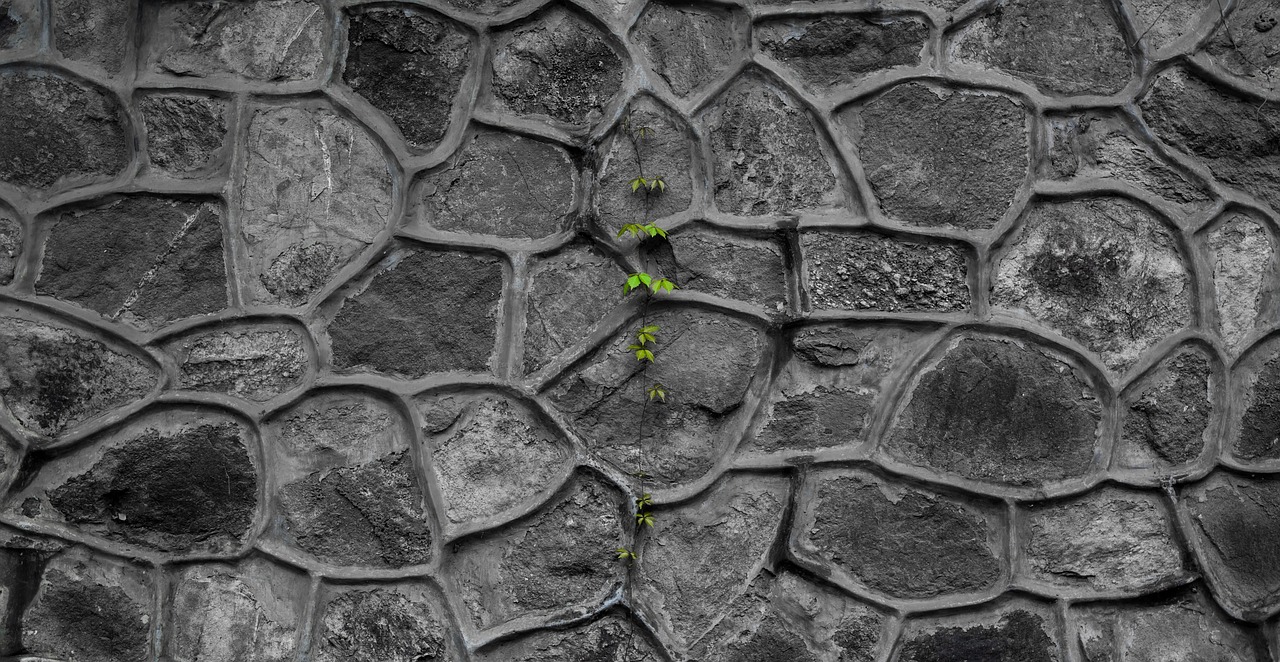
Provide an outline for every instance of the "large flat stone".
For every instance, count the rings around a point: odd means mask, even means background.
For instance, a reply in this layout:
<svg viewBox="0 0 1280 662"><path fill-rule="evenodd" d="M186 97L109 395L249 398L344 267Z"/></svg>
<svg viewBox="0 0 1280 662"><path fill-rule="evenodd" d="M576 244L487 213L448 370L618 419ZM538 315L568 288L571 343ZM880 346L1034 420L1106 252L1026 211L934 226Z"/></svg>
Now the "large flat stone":
<svg viewBox="0 0 1280 662"><path fill-rule="evenodd" d="M800 241L809 296L815 308L852 310L956 312L970 308L967 253L960 245L917 241L871 232L829 232L811 231L801 234Z"/></svg>
<svg viewBox="0 0 1280 662"><path fill-rule="evenodd" d="M735 18L728 8L684 2L654 2L648 4L633 30L632 36L657 73L678 96L688 96L722 76L737 54L738 46L735 39Z"/></svg>
<svg viewBox="0 0 1280 662"><path fill-rule="evenodd" d="M310 360L303 335L298 328L288 324L258 323L227 329L197 330L166 343L166 349L174 358L178 366L178 389L219 392L257 402L267 401L300 385L307 374Z"/></svg>
<svg viewBox="0 0 1280 662"><path fill-rule="evenodd" d="M179 567L170 583L173 614L171 648L175 662L292 662L296 654L296 633L303 625L303 597L309 593L309 580L303 573L256 557L234 564L203 564Z"/></svg>
<svg viewBox="0 0 1280 662"><path fill-rule="evenodd" d="M752 28L759 49L794 73L812 90L820 94L839 87L854 84L877 71L919 64L929 35L929 27L916 17L885 17L880 15L830 14L817 16L781 17L758 22Z"/></svg>
<svg viewBox="0 0 1280 662"><path fill-rule="evenodd" d="M320 5L307 0L253 0L229 5L215 0L202 0L191 2L169 0L160 4L148 27L146 64L152 72L184 77L230 76L257 81L288 82L314 78L319 73L328 45L326 41L326 13Z"/></svg>
<svg viewBox="0 0 1280 662"><path fill-rule="evenodd" d="M1266 325L1266 314L1276 307L1275 296L1265 290L1265 286L1275 275L1275 239L1266 225L1245 214L1236 213L1230 216L1213 230L1206 241L1209 248L1220 333L1232 349L1240 351L1243 340L1259 326Z"/></svg>
<svg viewBox="0 0 1280 662"><path fill-rule="evenodd" d="M790 297L788 292L787 247L779 239L752 236L707 228L683 228L676 234L672 234L668 243L649 242L660 247L650 252L656 259L660 272L677 283L684 291L701 292L731 300L739 300L759 306L772 314L783 311Z"/></svg>
<svg viewBox="0 0 1280 662"><path fill-rule="evenodd" d="M122 660L144 660L149 655L153 615L154 587L151 579L140 570L76 550L55 558L45 569L34 597L15 624L20 630L24 652L36 654L41 659L60 659L78 662L118 662Z"/></svg>
<svg viewBox="0 0 1280 662"><path fill-rule="evenodd" d="M1217 602L1234 617L1250 620L1260 620L1274 614L1280 607L1280 566L1274 562L1280 554L1280 481L1267 477L1254 478L1225 473L1217 473L1181 494L1179 505L1193 541L1200 568L1207 574Z"/></svg>
<svg viewBox="0 0 1280 662"><path fill-rule="evenodd" d="M1117 453L1118 464L1125 468L1165 473L1194 461L1201 455L1210 435L1210 418L1214 413L1213 399L1225 387L1223 375L1203 350L1195 346L1184 346L1164 360L1138 383L1128 389L1123 397L1121 432Z"/></svg>
<svg viewBox="0 0 1280 662"><path fill-rule="evenodd" d="M530 372L540 369L562 352L584 339L593 328L619 302L618 293L627 275L614 259L588 244L577 243L552 256L536 257L530 260L527 290L527 313L524 336L523 370ZM617 289L607 286L617 283Z"/></svg>
<svg viewBox="0 0 1280 662"><path fill-rule="evenodd" d="M186 179L206 176L217 170L225 159L229 103L221 98L181 94L155 93L141 98L137 103L145 124L147 150L150 164L169 176Z"/></svg>

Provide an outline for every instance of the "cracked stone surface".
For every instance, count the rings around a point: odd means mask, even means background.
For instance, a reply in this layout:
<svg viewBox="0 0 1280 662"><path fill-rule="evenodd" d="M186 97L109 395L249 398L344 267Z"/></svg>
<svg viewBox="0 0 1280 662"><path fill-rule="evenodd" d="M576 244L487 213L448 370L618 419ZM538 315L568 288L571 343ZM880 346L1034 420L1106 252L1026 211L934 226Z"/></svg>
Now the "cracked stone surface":
<svg viewBox="0 0 1280 662"><path fill-rule="evenodd" d="M1214 400L1225 387L1220 372L1203 350L1194 346L1187 346L1161 361L1154 370L1129 389L1123 398L1126 408L1121 410L1122 422L1117 459L1125 468L1167 470L1197 460L1210 437L1210 420L1214 413Z"/></svg>
<svg viewBox="0 0 1280 662"><path fill-rule="evenodd" d="M326 605L319 619L319 645L316 659L323 662L344 662L350 660L373 659L410 662L418 660L459 661L458 644L444 626L445 616L434 595L421 586L408 586L403 588L357 588L336 592Z"/></svg>
<svg viewBox="0 0 1280 662"><path fill-rule="evenodd" d="M691 3L654 2L649 4L633 30L633 38L656 71L678 96L688 96L722 76L737 53L735 16L724 7Z"/></svg>
<svg viewBox="0 0 1280 662"><path fill-rule="evenodd" d="M581 340L617 303L612 291L598 286L603 282L622 281L626 275L613 259L590 245L574 244L559 254L531 260L528 293L528 308L524 339L524 370L533 371L543 367L557 355Z"/></svg>
<svg viewBox="0 0 1280 662"><path fill-rule="evenodd" d="M859 310L952 312L970 308L966 253L958 246L926 243L872 233L845 233L809 232L801 236L801 248L808 264L805 276L814 308Z"/></svg>
<svg viewBox="0 0 1280 662"><path fill-rule="evenodd" d="M1239 350L1243 339L1264 322L1263 313L1272 310L1276 304L1268 286L1276 277L1274 238L1266 226L1244 214L1234 214L1214 230L1208 241L1219 320L1219 328L1223 337L1234 350Z"/></svg>
<svg viewBox="0 0 1280 662"><path fill-rule="evenodd" d="M230 76L259 81L296 81L315 77L320 71L327 47L326 14L319 4L306 0L254 0L229 5L215 0L203 0L195 2L160 2L150 33L151 38L146 61L152 71L172 76L196 78Z"/></svg>
<svg viewBox="0 0 1280 662"><path fill-rule="evenodd" d="M688 137L688 123L670 110L647 97L640 97L629 106L624 120L610 135L607 150L602 148L602 160L597 181L597 211L605 226L615 232L625 224L653 221L687 210L693 198L691 190L683 184L688 179L693 157L693 148ZM632 192L630 183L637 175L637 163L642 164L647 179L661 178L666 185L666 189L654 192L644 189Z"/></svg>
<svg viewBox="0 0 1280 662"><path fill-rule="evenodd" d="M224 99L178 94L154 94L146 97L138 104L143 116L147 138L147 147L150 163L167 175L185 179L210 174L219 167L227 136L228 103Z"/></svg>
<svg viewBox="0 0 1280 662"><path fill-rule="evenodd" d="M194 333L172 342L168 347L179 366L179 387L187 390L220 392L258 402L269 400L300 385L308 370L308 353L302 337L297 329L284 325L262 325L255 327L245 327L237 330Z"/></svg>
<svg viewBox="0 0 1280 662"><path fill-rule="evenodd" d="M234 662L285 662L294 658L296 648L294 634L302 624L304 618L295 596L308 589L306 576L294 570L281 568L264 559L254 558L238 564L203 564L187 566L176 572L170 589L176 617L173 648L174 658L183 662L212 662L219 659Z"/></svg>
<svg viewBox="0 0 1280 662"><path fill-rule="evenodd" d="M913 17L886 19L882 16L849 14L777 19L756 23L754 37L761 51L788 67L813 90L824 90L854 84L870 74L883 70L919 64L929 30L923 22Z"/></svg>

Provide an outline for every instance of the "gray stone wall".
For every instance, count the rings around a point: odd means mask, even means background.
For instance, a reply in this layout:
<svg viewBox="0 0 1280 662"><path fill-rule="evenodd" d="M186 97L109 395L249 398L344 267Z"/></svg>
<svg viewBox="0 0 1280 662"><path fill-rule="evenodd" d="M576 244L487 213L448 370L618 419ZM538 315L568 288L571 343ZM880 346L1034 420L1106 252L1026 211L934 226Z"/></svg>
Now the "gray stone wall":
<svg viewBox="0 0 1280 662"><path fill-rule="evenodd" d="M1276 209L1280 209L1280 3L1268 0L864 0L845 2L615 0L0 0L0 658L73 662L497 661L1094 662L1273 660L1280 645L1280 352ZM623 280L641 270L678 283L672 293L623 295ZM659 325L652 366L625 350L640 325ZM670 233L641 242L618 229L649 221ZM666 187L632 191L637 175Z"/></svg>

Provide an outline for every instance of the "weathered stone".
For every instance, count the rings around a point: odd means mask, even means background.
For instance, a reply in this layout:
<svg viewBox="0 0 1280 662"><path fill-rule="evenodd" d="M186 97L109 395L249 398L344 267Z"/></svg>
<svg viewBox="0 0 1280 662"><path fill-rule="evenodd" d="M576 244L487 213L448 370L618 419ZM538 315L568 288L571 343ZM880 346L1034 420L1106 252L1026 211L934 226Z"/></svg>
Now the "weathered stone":
<svg viewBox="0 0 1280 662"><path fill-rule="evenodd" d="M885 215L900 223L929 227L953 227L968 230L984 230L993 227L1005 214L1026 176L1029 160L1025 108L1010 98L986 92L956 90L911 82L891 88L862 106L852 106L838 113L858 151L868 179Z"/></svg>
<svg viewBox="0 0 1280 662"><path fill-rule="evenodd" d="M802 507L795 527L800 554L836 567L855 583L877 593L900 599L921 599L991 590L1003 576L1003 562L999 559L1003 522L996 505L980 501L965 503L954 498L889 482L863 470L840 469L811 474L806 492L812 495Z"/></svg>
<svg viewBox="0 0 1280 662"><path fill-rule="evenodd" d="M701 5L689 3L654 2L648 4L633 30L632 39L638 44L658 75L666 82L677 96L687 96L723 75L737 53L735 17L728 9L713 5Z"/></svg>
<svg viewBox="0 0 1280 662"><path fill-rule="evenodd" d="M36 654L40 659L55 658L76 662L119 662L123 660L143 660L149 657L153 596L154 589L149 578L140 571L77 550L60 556L51 562L45 570L34 598L19 621L24 652Z"/></svg>
<svg viewBox="0 0 1280 662"><path fill-rule="evenodd" d="M1167 58L1177 53L1184 37L1193 34L1198 26L1217 18L1217 0L1129 0L1128 4L1134 16L1134 26L1140 41L1156 58Z"/></svg>
<svg viewBox="0 0 1280 662"><path fill-rule="evenodd" d="M29 48L36 45L40 32L40 17L42 13L42 4L37 0L0 0L0 50Z"/></svg>
<svg viewBox="0 0 1280 662"><path fill-rule="evenodd" d="M652 531L638 545L637 599L661 631L668 632L677 649L686 650L724 615L736 598L746 592L775 540L789 499L790 481L783 475L735 474L723 480L691 503L669 508L657 504Z"/></svg>
<svg viewBox="0 0 1280 662"><path fill-rule="evenodd" d="M167 344L166 349L174 358L178 368L178 389L220 392L258 402L269 400L300 385L308 370L307 347L300 332L291 325L263 323L231 330L200 331L187 334Z"/></svg>
<svg viewBox="0 0 1280 662"><path fill-rule="evenodd" d="M1050 351L1029 342L1003 338L966 335L948 340L943 354L922 370L901 404L883 449L899 461L968 479L1013 486L1030 487L1083 475L1093 463L1101 413L1096 388L1080 368Z"/></svg>
<svg viewBox="0 0 1280 662"><path fill-rule="evenodd" d="M315 654L317 662L354 662L360 660L376 660L388 662L459 662L464 659L458 643L452 633L447 614L432 592L418 585L400 585L393 587L373 587L348 589L336 594L324 607Z"/></svg>
<svg viewBox="0 0 1280 662"><path fill-rule="evenodd" d="M1144 351L1191 322L1191 283L1177 234L1145 208L1120 197L1099 197L1061 202L1039 202L1025 215L1020 237L999 257L992 293L992 305L1024 313L1074 339L1098 354L1107 367L1118 372L1134 364Z"/></svg>
<svg viewBox="0 0 1280 662"><path fill-rule="evenodd" d="M1155 77L1150 90L1139 102L1142 114L1155 135L1171 146L1196 158L1207 167L1220 182L1244 191L1274 205L1280 202L1280 144L1274 140L1275 127L1280 121L1280 109L1240 95L1226 88L1220 88L1190 73L1189 69L1174 67L1165 70Z"/></svg>
<svg viewBox="0 0 1280 662"><path fill-rule="evenodd" d="M21 252L24 232L20 223L13 215L0 208L0 285L6 285L10 283L13 277L15 268L18 263Z"/></svg>
<svg viewBox="0 0 1280 662"><path fill-rule="evenodd" d="M488 520L530 506L539 494L558 485L568 474L572 465L570 448L559 433L531 406L495 392L484 394L431 397L418 400L418 405L428 423L424 433L433 458L433 467L445 501L445 515L453 525L466 525ZM449 427L440 428L436 420L449 420Z"/></svg>
<svg viewBox="0 0 1280 662"><path fill-rule="evenodd" d="M555 255L531 259L526 289L528 293L527 316L524 338L524 370L531 372L543 367L566 349L583 339L618 301L617 290L600 285L624 282L626 275L614 260L589 245L576 244Z"/></svg>
<svg viewBox="0 0 1280 662"><path fill-rule="evenodd" d="M65 327L9 317L0 317L0 397L8 410L21 425L38 434L53 435L112 409L124 406L143 398L157 382L159 372L150 362Z"/></svg>
<svg viewBox="0 0 1280 662"><path fill-rule="evenodd" d="M306 575L253 557L236 565L208 564L183 567L172 579L173 632L171 648L175 662L292 662L295 657L296 633L303 623L301 596L308 595L309 583Z"/></svg>
<svg viewBox="0 0 1280 662"><path fill-rule="evenodd" d="M1115 461L1124 468L1146 470L1167 475L1172 468L1197 460L1208 440L1210 416L1213 412L1213 397L1224 388L1223 377L1204 351L1194 346L1185 346L1161 362L1157 367L1123 395L1122 432Z"/></svg>
<svg viewBox="0 0 1280 662"><path fill-rule="evenodd" d="M1256 636L1230 621L1196 587L1188 593L1153 604L1114 604L1099 603L1071 608L1074 627L1068 630L1068 637L1079 644L1089 662L1113 662L1121 660L1136 662L1192 661L1243 662L1266 659L1265 647Z"/></svg>
<svg viewBox="0 0 1280 662"><path fill-rule="evenodd" d="M17 475L22 457L22 449L17 442L5 434L0 434L0 494L6 493ZM3 605L0 603L0 618L3 618ZM3 651L3 638L0 638L0 651Z"/></svg>
<svg viewBox="0 0 1280 662"><path fill-rule="evenodd" d="M1280 566L1274 562L1280 554L1280 482L1266 477L1252 478L1219 472L1184 492L1180 501L1201 569L1207 574L1217 602L1234 617L1258 621L1275 613L1280 606Z"/></svg>
<svg viewBox="0 0 1280 662"><path fill-rule="evenodd" d="M908 327L886 326L819 326L798 330L791 338L792 355L773 381L773 388L764 405L759 431L745 442L748 450L762 452L804 452L853 444L861 439L869 428L873 411L880 402L884 381L893 370L901 370L904 363L921 350L929 337Z"/></svg>
<svg viewBox="0 0 1280 662"><path fill-rule="evenodd" d="M933 624L910 627L904 638L899 659L903 662L950 662L957 660L992 662L1058 662L1066 658L1054 638L1054 619L1036 610L1012 607L995 614L976 617L956 616Z"/></svg>
<svg viewBox="0 0 1280 662"><path fill-rule="evenodd" d="M625 349L634 339L633 328L626 329L551 388L548 396L591 450L627 473L643 469L657 486L667 486L688 482L705 474L716 461L758 368L764 348L761 331L741 321L716 313L677 310L649 316L646 323L657 325L656 362L647 368ZM647 405L646 388L656 383L665 385L666 399Z"/></svg>
<svg viewBox="0 0 1280 662"><path fill-rule="evenodd" d="M575 163L566 150L551 143L493 130L481 129L464 139L463 148L440 168L433 171L421 184L419 198L421 220L438 230L512 238L543 239L569 229L575 208L575 186L578 180Z"/></svg>
<svg viewBox="0 0 1280 662"><path fill-rule="evenodd" d="M957 35L952 46L956 57L960 62L999 69L1011 76L1025 79L1045 93L1063 95L1093 94L1106 95L1117 93L1125 87L1134 70L1126 41L1117 23L1112 4L1104 0L1004 0L994 6L989 15L974 22Z"/></svg>
<svg viewBox="0 0 1280 662"><path fill-rule="evenodd" d="M111 179L128 164L131 140L124 111L116 97L110 92L50 71L0 68L0 124L7 129L0 133L0 181L19 186L46 189L56 185L80 185Z"/></svg>
<svg viewBox="0 0 1280 662"><path fill-rule="evenodd" d="M660 272L675 281L685 291L702 292L727 299L744 301L762 307L771 313L783 311L789 298L785 257L785 246L779 238L757 238L711 229L682 230L677 234L671 234L669 242L660 244L655 252ZM646 246L658 244L650 240Z"/></svg>
<svg viewBox="0 0 1280 662"><path fill-rule="evenodd" d="M806 284L814 307L828 309L952 312L966 310L970 307L966 252L957 245L901 239L873 232L841 233L812 231L801 234L800 242L805 261Z"/></svg>
<svg viewBox="0 0 1280 662"><path fill-rule="evenodd" d="M39 586L46 563L56 554L66 548L66 544L57 539L29 535L19 530L0 525L0 618L6 625L0 632L0 655L16 655L23 651L21 621L22 612L27 607Z"/></svg>
<svg viewBox="0 0 1280 662"><path fill-rule="evenodd" d="M241 238L246 244L249 258L247 279L254 302L301 306L376 238L386 225L392 208L392 183L384 153L363 128L330 111L287 107L259 109L252 117L237 185L241 187Z"/></svg>
<svg viewBox="0 0 1280 662"><path fill-rule="evenodd" d="M268 447L277 457L277 466L282 468L281 482L288 482L311 473L323 473L334 467L363 465L408 449L411 434L399 411L383 400L359 391L335 390L322 390L310 394L298 403L264 420L264 432Z"/></svg>
<svg viewBox="0 0 1280 662"><path fill-rule="evenodd" d="M444 17L406 5L392 8L349 8L348 45L343 80L355 91L388 116L398 127L412 146L425 151L434 148L447 132L454 104L471 59L472 39L469 34Z"/></svg>
<svg viewBox="0 0 1280 662"><path fill-rule="evenodd" d="M86 208L68 208L50 215L51 226L36 292L93 309L108 319L124 321L144 329L155 328L179 319L219 311L228 305L227 269L224 261L222 209L215 201L138 194L104 200Z"/></svg>
<svg viewBox="0 0 1280 662"><path fill-rule="evenodd" d="M913 17L886 17L879 15L831 14L822 16L786 16L759 22L753 26L754 37L759 49L797 74L811 90L822 93L833 88L855 84L873 72L904 66L913 66L920 62L930 30L920 19Z"/></svg>
<svg viewBox="0 0 1280 662"><path fill-rule="evenodd" d="M495 99L504 108L520 115L540 115L571 125L595 124L601 119L605 108L621 87L624 71L624 62L604 35L595 26L563 8L555 7L541 14L533 21L495 35L492 63L492 88Z"/></svg>
<svg viewBox="0 0 1280 662"><path fill-rule="evenodd" d="M447 4L462 10L476 13L484 15L493 15L504 11L524 1L525 0L444 0Z"/></svg>
<svg viewBox="0 0 1280 662"><path fill-rule="evenodd" d="M225 553L239 548L253 523L258 504L258 473L251 455L257 443L254 433L238 420L216 410L176 407L152 411L120 428L99 434L93 443L76 454L44 460L34 480L10 500L24 516L66 525L102 539L178 554L201 553Z"/></svg>
<svg viewBox="0 0 1280 662"><path fill-rule="evenodd" d="M126 0L111 2L98 2L94 0L55 0L51 5L54 26L52 33L53 44L66 59L96 64L112 74L119 73L126 60L133 39L132 28L137 12L133 2Z"/></svg>
<svg viewBox="0 0 1280 662"><path fill-rule="evenodd" d="M1265 225L1244 214L1235 214L1213 230L1207 241L1213 273L1215 298L1217 305L1219 330L1229 346L1239 352L1241 343L1256 327L1265 322L1262 313L1271 311L1276 305L1270 292L1263 290L1275 278L1273 238Z"/></svg>
<svg viewBox="0 0 1280 662"><path fill-rule="evenodd" d="M712 151L714 198L717 208L726 213L755 216L798 212L843 206L837 172L829 158L830 148L818 134L807 110L793 97L757 75L747 75L726 90L704 115L703 121L709 132Z"/></svg>
<svg viewBox="0 0 1280 662"><path fill-rule="evenodd" d="M1276 90L1280 85L1275 76L1280 73L1280 68L1274 60L1276 55L1280 54L1280 31L1274 30L1280 20L1280 9L1273 0L1240 0L1232 9L1212 39L1204 46L1204 50L1218 63L1233 74L1243 77L1267 90Z"/></svg>
<svg viewBox="0 0 1280 662"><path fill-rule="evenodd" d="M601 149L603 156L596 180L596 200L599 219L611 233L616 233L624 224L645 224L689 209L695 193L690 181L691 153L694 148L689 138L689 129L686 122L673 112L646 95L632 101L623 121L613 131ZM631 181L640 174L649 179L661 178L665 188L655 191L647 188L632 191Z"/></svg>
<svg viewBox="0 0 1280 662"><path fill-rule="evenodd" d="M223 160L223 149L227 133L226 117L228 112L228 104L224 99L176 94L153 94L141 98L137 104L145 122L147 150L151 164L170 176L181 178L193 178L209 174L218 168Z"/></svg>
<svg viewBox="0 0 1280 662"><path fill-rule="evenodd" d="M1227 451L1230 455L1246 462L1256 462L1280 459L1280 389L1280 348L1272 341L1254 349L1234 369L1235 379L1241 391L1232 413L1240 417L1232 423Z"/></svg>
<svg viewBox="0 0 1280 662"><path fill-rule="evenodd" d="M361 291L348 297L327 330L332 341L334 366L347 370L370 370L416 378L431 372L458 371L483 372L489 367L494 348L498 311L503 289L503 268L498 258L483 254L423 250L398 255Z"/></svg>
<svg viewBox="0 0 1280 662"><path fill-rule="evenodd" d="M149 27L147 64L153 72L186 77L231 76L260 81L287 82L314 78L319 73L328 45L326 39L326 14L320 6L308 0L254 0L229 4L217 0L171 1L161 4Z"/></svg>
<svg viewBox="0 0 1280 662"><path fill-rule="evenodd" d="M1167 583L1183 575L1182 554L1173 536L1173 526L1158 496L1103 488L1069 501L1025 506L1021 554L1030 577L1056 587L1102 593L1118 592L1138 593Z"/></svg>
<svg viewBox="0 0 1280 662"><path fill-rule="evenodd" d="M449 559L453 583L471 620L480 628L490 628L515 618L536 615L564 617L570 614L582 614L602 602L621 585L624 569L611 552L624 544L624 518L629 510L622 493L589 474L579 474L573 485L541 510L509 528L475 535L452 546L453 556Z"/></svg>
<svg viewBox="0 0 1280 662"><path fill-rule="evenodd" d="M619 617L608 616L587 625L568 629L541 630L481 651L472 658L478 662L559 662L570 660L609 662L657 662L666 658L659 656L640 627Z"/></svg>

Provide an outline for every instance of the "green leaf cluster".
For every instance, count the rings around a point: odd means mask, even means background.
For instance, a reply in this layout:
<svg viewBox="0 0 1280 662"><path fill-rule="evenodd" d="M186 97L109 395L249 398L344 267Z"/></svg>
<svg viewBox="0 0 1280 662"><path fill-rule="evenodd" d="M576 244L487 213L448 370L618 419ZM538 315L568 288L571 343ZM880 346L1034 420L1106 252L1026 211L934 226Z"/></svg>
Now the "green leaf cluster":
<svg viewBox="0 0 1280 662"><path fill-rule="evenodd" d="M651 222L643 225L633 223L623 225L616 237L621 238L630 234L641 240L660 236L666 239L667 233L665 230Z"/></svg>
<svg viewBox="0 0 1280 662"><path fill-rule="evenodd" d="M665 192L666 186L665 179L661 176L655 176L648 178L641 176L637 176L628 182L632 193L636 193L642 189L647 193L661 193Z"/></svg>

